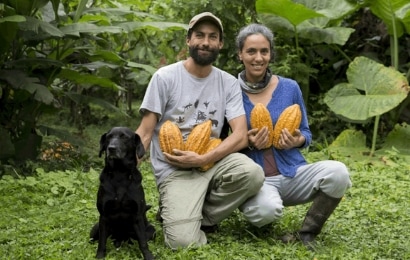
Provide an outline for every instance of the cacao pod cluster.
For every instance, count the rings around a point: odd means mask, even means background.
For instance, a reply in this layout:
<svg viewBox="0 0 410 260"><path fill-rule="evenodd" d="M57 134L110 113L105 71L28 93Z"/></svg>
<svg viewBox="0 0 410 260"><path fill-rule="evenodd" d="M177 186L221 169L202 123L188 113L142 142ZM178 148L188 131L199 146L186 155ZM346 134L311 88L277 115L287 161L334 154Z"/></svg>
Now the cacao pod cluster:
<svg viewBox="0 0 410 260"><path fill-rule="evenodd" d="M295 130L299 128L301 121L301 112L299 104L294 104L286 108L280 115L274 127L272 121L269 111L262 103L257 103L251 111L250 120L251 127L260 129L266 126L269 132L269 139L268 143L265 148L269 148L273 145L276 149L281 149L279 142L281 133L284 128L287 128L290 133L294 136Z"/></svg>
<svg viewBox="0 0 410 260"><path fill-rule="evenodd" d="M207 153L215 148L223 141L218 138L211 138L212 125L212 121L208 120L196 125L188 136L185 142L183 140L182 134L178 126L174 123L168 120L163 123L160 129L159 134L159 142L161 150L166 153L173 154L173 149L177 149L187 151L192 151L197 153L201 155ZM200 171L205 171L213 167L214 163L211 163L200 167Z"/></svg>

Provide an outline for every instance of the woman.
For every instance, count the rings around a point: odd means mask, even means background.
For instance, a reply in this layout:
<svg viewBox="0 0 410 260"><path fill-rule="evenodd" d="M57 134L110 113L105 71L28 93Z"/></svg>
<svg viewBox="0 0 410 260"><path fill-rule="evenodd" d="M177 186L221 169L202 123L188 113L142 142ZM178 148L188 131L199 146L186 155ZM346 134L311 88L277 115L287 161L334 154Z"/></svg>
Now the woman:
<svg viewBox="0 0 410 260"><path fill-rule="evenodd" d="M268 67L274 56L273 33L266 26L258 24L250 24L240 30L236 40L238 55L245 68L238 76L242 90L244 106L247 116L249 149L243 151L257 163L263 167L265 174L265 182L259 193L240 207L244 215L253 225L260 227L273 222L282 217L284 206L298 205L313 201L300 230L292 234L285 235L282 239L284 243L299 240L311 250L314 246L314 241L326 221L332 213L351 184L349 173L345 165L337 161L327 160L308 164L299 150L310 145L312 136L309 128L306 109L299 86L294 80L273 74ZM302 114L300 127L293 136L286 128L282 131L279 143L281 149L272 148L264 149L268 141L268 131L266 127L259 129L250 129L250 113L256 103L263 103L270 112L273 124L275 124L282 111L290 105L299 104Z"/></svg>

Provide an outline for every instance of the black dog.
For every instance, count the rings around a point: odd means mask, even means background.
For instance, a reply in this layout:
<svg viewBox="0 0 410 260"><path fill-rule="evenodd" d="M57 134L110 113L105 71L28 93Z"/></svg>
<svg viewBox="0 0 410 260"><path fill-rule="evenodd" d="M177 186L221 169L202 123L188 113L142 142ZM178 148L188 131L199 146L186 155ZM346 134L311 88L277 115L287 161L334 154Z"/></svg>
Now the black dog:
<svg viewBox="0 0 410 260"><path fill-rule="evenodd" d="M141 251L145 259L155 259L149 248L147 242L155 237L155 229L148 221L146 217L146 211L151 207L146 205L144 192L142 184L142 176L137 167L137 161L136 156L141 157L144 155L145 151L139 136L129 128L123 127L114 127L108 132L102 135L100 141L100 148L99 157L105 151L105 165L100 175L100 184L97 196L97 207L100 214L99 222L95 224L90 233L90 240L94 241L98 240L97 258L104 258L106 254L106 246L107 238L111 236L117 249L123 241L131 242L131 238L137 240Z"/></svg>

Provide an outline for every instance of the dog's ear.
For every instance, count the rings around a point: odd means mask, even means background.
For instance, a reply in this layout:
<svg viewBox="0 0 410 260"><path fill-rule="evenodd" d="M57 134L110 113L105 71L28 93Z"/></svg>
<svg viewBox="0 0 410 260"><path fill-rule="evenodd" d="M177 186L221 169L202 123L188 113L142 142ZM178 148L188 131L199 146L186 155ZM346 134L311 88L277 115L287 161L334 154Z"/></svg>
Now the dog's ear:
<svg viewBox="0 0 410 260"><path fill-rule="evenodd" d="M100 144L99 157L101 157L103 152L106 150L106 137L107 133L105 133L101 136L100 140Z"/></svg>
<svg viewBox="0 0 410 260"><path fill-rule="evenodd" d="M145 153L145 149L142 143L141 139L139 135L135 133L135 138L136 152L138 158L142 158Z"/></svg>

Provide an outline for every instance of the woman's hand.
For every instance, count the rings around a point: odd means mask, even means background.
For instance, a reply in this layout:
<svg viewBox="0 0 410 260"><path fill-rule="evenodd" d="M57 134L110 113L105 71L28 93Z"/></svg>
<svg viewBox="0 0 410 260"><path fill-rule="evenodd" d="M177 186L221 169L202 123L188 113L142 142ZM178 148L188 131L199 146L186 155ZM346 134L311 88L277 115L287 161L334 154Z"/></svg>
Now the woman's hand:
<svg viewBox="0 0 410 260"><path fill-rule="evenodd" d="M255 128L248 131L248 143L250 147L253 147L259 150L263 149L267 146L269 139L268 127L264 127L260 129Z"/></svg>
<svg viewBox="0 0 410 260"><path fill-rule="evenodd" d="M305 138L301 133L299 129L297 129L295 130L295 134L293 135L285 128L284 128L281 133L280 139L279 140L279 144L281 149L290 149L296 147L302 147L305 142Z"/></svg>

